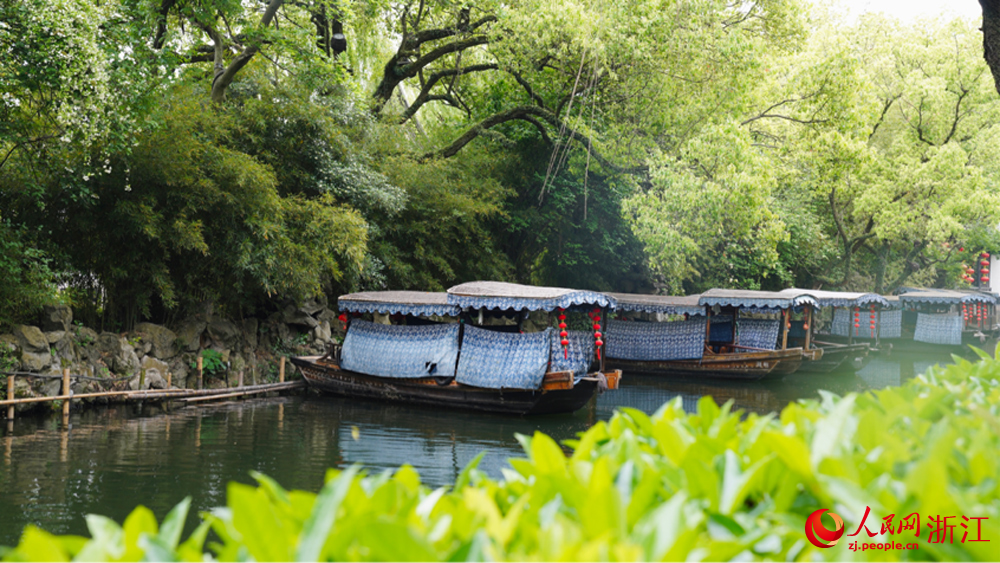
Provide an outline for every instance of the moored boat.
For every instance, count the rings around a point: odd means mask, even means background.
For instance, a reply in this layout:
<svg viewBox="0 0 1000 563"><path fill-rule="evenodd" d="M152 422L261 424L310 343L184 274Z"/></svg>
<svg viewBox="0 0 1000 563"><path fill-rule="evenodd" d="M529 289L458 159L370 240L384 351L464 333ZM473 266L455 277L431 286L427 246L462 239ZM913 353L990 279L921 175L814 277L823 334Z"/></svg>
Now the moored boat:
<svg viewBox="0 0 1000 563"><path fill-rule="evenodd" d="M813 303L810 297L782 296L774 292L714 289L700 295L682 297L611 293L618 305L617 312L632 320L611 320L607 327L607 365L629 372L686 375L756 380L768 377L780 377L795 371L803 361L803 348L788 348L784 338L779 345L780 320L785 318L788 309L801 303ZM673 316L675 320L647 322L653 316L660 318ZM822 354L820 350L813 353L818 356Z"/></svg>
<svg viewBox="0 0 1000 563"><path fill-rule="evenodd" d="M863 367L870 353L875 349L872 343L849 340L846 344L824 339L814 334L817 319L813 317L814 307L805 304L802 321L793 321L789 327L789 341L796 345L801 344L807 352L812 349L822 349L822 355L817 358L808 355L799 370L804 373L829 373L841 368L845 373ZM853 309L856 315L855 332L861 333L860 311L865 309L867 320L865 329L869 329L876 345L880 328L878 322L882 311L890 307L890 302L883 296L873 293L832 291L791 288L779 292L790 296L807 295L815 300L815 312L820 312L825 309Z"/></svg>
<svg viewBox="0 0 1000 563"><path fill-rule="evenodd" d="M595 359L595 338L588 333L563 330L563 335L548 327L536 332L523 332L521 324L527 311L568 312L603 310L614 305L613 300L600 293L559 288L546 288L496 282L474 282L454 287L446 293L400 291L355 293L340 297L338 305L347 330L342 348L332 348L325 356L293 358L310 387L333 394L421 405L514 414L571 413L586 404L598 389L616 389L621 371L589 371ZM484 313L487 318L503 316L515 324L483 324ZM389 324L369 321L361 315L389 315Z"/></svg>

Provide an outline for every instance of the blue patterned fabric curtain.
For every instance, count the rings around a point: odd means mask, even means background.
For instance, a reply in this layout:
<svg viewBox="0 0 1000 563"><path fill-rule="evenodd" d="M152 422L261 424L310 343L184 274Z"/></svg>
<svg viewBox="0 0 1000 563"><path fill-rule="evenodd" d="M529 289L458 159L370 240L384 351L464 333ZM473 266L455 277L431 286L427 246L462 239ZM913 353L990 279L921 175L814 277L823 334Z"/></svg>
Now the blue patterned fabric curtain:
<svg viewBox="0 0 1000 563"><path fill-rule="evenodd" d="M536 389L540 387L548 365L553 331L550 327L543 332L522 334L518 333L501 333L465 325L456 379L459 383L484 388Z"/></svg>
<svg viewBox="0 0 1000 563"><path fill-rule="evenodd" d="M917 321L914 336L915 341L935 344L956 345L961 345L961 338L963 319L960 314L932 314L918 313Z"/></svg>
<svg viewBox="0 0 1000 563"><path fill-rule="evenodd" d="M836 308L834 312L834 317L831 329L831 334L838 336L847 337L850 335L852 327L852 315L851 311L845 308Z"/></svg>
<svg viewBox="0 0 1000 563"><path fill-rule="evenodd" d="M902 310L883 310L877 312L879 324L879 338L901 338ZM831 328L831 333L838 336L846 337L850 335L854 329L853 324L853 309L837 308L834 313L834 319ZM871 339L871 333L870 326L865 323L871 319L862 310L862 317L865 321L854 336L859 339Z"/></svg>
<svg viewBox="0 0 1000 563"><path fill-rule="evenodd" d="M645 361L660 361L690 359L701 359L704 351L705 325L705 316L685 321L651 323L609 320L606 331L606 354L610 358Z"/></svg>
<svg viewBox="0 0 1000 563"><path fill-rule="evenodd" d="M370 375L399 378L413 378L454 375L459 347L459 324L412 326L383 325L355 318L351 323L343 344L341 355L341 367L347 370Z"/></svg>
<svg viewBox="0 0 1000 563"><path fill-rule="evenodd" d="M777 348L777 340L780 328L780 321L776 319L740 319L738 322L738 340L737 344L748 347L772 350Z"/></svg>
<svg viewBox="0 0 1000 563"><path fill-rule="evenodd" d="M709 341L712 343L728 343L733 341L733 319L732 315L716 315L711 317L711 324Z"/></svg>
<svg viewBox="0 0 1000 563"><path fill-rule="evenodd" d="M575 379L587 374L592 360L595 356L594 349L594 337L592 333L580 331L568 331L568 359L564 355L564 351L557 334L551 338L551 364L550 371L572 371Z"/></svg>
<svg viewBox="0 0 1000 563"><path fill-rule="evenodd" d="M901 338L902 310L884 310L877 313L879 316L879 338Z"/></svg>

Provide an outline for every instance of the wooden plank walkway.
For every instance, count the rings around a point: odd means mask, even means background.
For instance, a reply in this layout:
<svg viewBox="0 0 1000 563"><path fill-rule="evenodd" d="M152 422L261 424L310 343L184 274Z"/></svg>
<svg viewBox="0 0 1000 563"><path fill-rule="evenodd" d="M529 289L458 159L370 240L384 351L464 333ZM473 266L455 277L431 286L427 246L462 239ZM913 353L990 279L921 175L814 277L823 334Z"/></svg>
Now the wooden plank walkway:
<svg viewBox="0 0 1000 563"><path fill-rule="evenodd" d="M109 391L75 394L70 391L70 377L89 379L93 377L77 375L71 376L68 369L64 369L62 375L62 394L53 396L14 399L15 372L8 372L7 377L7 400L0 400L0 407L7 406L7 422L12 424L15 414L15 405L61 401L64 421L68 420L71 402L75 400L101 398L113 399L124 402L131 401L178 401L190 403L227 399L270 392L288 391L307 387L304 380L285 382L285 357L280 357L279 372L279 382L267 384L243 385L243 372L239 374L239 386L216 389L203 389L202 359L199 355L197 365L198 389L170 388L171 374L167 374L167 389L160 389ZM22 375L20 376L35 377L47 377L39 374ZM140 375L140 387L145 377L145 371Z"/></svg>

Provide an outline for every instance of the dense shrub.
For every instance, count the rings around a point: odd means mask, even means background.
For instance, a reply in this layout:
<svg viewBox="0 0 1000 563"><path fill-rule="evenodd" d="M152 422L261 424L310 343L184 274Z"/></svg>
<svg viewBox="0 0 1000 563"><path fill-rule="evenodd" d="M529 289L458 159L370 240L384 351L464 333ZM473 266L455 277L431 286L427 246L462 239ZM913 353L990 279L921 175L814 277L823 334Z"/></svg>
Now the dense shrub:
<svg viewBox="0 0 1000 563"><path fill-rule="evenodd" d="M159 527L149 509L138 507L121 527L102 516L87 517L92 539L53 536L29 525L19 545L3 554L5 560L139 560L201 560L206 550L219 560L716 560L745 559L794 560L972 560L995 559L1000 535L1000 362L984 356L983 361L935 368L900 387L840 398L831 394L787 406L779 416L742 415L703 397L695 414L686 414L676 399L651 416L626 408L569 443L570 456L547 435L519 436L528 457L512 460L501 481L489 478L469 464L451 488L428 489L410 466L368 477L356 467L330 473L320 494L285 490L266 476L256 474L258 487L230 483L227 505L204 514L201 526L182 544L180 530L189 501L180 504ZM919 513L924 523L918 549L907 551L850 551L851 540L914 542L913 531L883 538L845 537L832 549L815 548L804 536L805 517L822 507L844 516L846 530L856 530L867 506L872 509L866 526L877 533L885 515ZM956 527L952 542L930 543L928 520L935 515L982 517L982 542L961 541L963 529ZM210 528L220 541L205 543Z"/></svg>

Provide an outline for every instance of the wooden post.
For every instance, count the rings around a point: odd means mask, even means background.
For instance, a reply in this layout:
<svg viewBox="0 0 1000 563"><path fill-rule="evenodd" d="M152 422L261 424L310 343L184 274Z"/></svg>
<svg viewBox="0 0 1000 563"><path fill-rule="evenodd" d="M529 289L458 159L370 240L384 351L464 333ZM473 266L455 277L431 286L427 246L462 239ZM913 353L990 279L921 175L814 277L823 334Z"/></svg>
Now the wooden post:
<svg viewBox="0 0 1000 563"><path fill-rule="evenodd" d="M140 369L139 390L143 389L145 385L146 371L145 369Z"/></svg>
<svg viewBox="0 0 1000 563"><path fill-rule="evenodd" d="M711 308L706 306L706 329L704 343L705 347L709 347L710 345L712 311Z"/></svg>
<svg viewBox="0 0 1000 563"><path fill-rule="evenodd" d="M788 327L790 320L790 309L786 309L782 311L782 350L787 350Z"/></svg>
<svg viewBox="0 0 1000 563"><path fill-rule="evenodd" d="M64 368L63 371L63 387L62 385L63 395L68 396L70 393L70 371L68 368ZM65 399L63 403L63 415L64 419L69 416L70 410L70 399Z"/></svg>
<svg viewBox="0 0 1000 563"><path fill-rule="evenodd" d="M7 376L7 399L12 401L14 398L15 376L11 374ZM14 419L15 413L15 409L14 405L9 405L7 411L7 420L11 423Z"/></svg>
<svg viewBox="0 0 1000 563"><path fill-rule="evenodd" d="M809 350L811 341L811 334L813 329L812 314L812 309L811 305L805 305L805 324L808 325L808 330L805 331L805 337L804 350Z"/></svg>
<svg viewBox="0 0 1000 563"><path fill-rule="evenodd" d="M172 385L172 374L169 370L167 373L167 388L169 389Z"/></svg>
<svg viewBox="0 0 1000 563"><path fill-rule="evenodd" d="M197 358L197 369L198 377L197 386L198 390L203 390L203 358L200 354Z"/></svg>
<svg viewBox="0 0 1000 563"><path fill-rule="evenodd" d="M285 365L286 359L283 355L280 359L279 368L279 383L284 382L285 380Z"/></svg>
<svg viewBox="0 0 1000 563"><path fill-rule="evenodd" d="M855 314L854 308L850 307L847 307L848 314L848 345L853 345L854 333L855 329L854 324Z"/></svg>
<svg viewBox="0 0 1000 563"><path fill-rule="evenodd" d="M244 385L244 371L240 370L238 374L238 387L242 388Z"/></svg>

